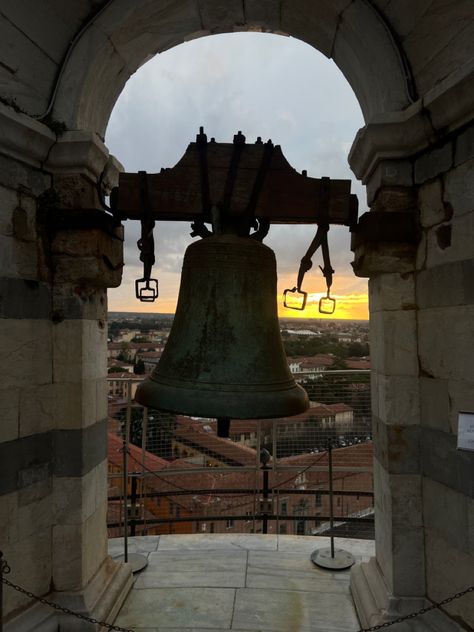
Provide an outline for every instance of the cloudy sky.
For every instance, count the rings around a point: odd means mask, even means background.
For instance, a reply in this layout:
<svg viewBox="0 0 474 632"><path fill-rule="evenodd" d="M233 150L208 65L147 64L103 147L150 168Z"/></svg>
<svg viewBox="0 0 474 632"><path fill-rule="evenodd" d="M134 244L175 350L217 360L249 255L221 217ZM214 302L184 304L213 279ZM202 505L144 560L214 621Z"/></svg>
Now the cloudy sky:
<svg viewBox="0 0 474 632"><path fill-rule="evenodd" d="M213 135L218 142L231 142L235 133L240 129L250 143L259 136L280 145L290 164L300 172L305 168L311 177L353 178L352 191L358 195L360 214L366 209L364 189L353 177L347 163L348 152L357 131L364 124L360 108L350 87L334 63L309 46L293 38L267 34L239 33L207 37L189 42L158 55L147 63L129 80L114 109L107 129L106 144L128 171L144 170L153 173L177 163L202 124L209 138ZM134 279L143 275L136 244L139 234L138 222L126 222L126 231L124 280L120 288L109 291L109 309L113 311L144 311L173 312L179 287L180 272L185 248L192 240L188 223L157 223L155 231L156 263L153 275L159 277L160 297L156 303L139 303L134 296ZM332 227L329 234L332 263L335 270L333 294L340 299L334 317L367 318L366 281L355 277L351 269L350 235L346 227ZM314 235L315 226L272 226L265 243L275 250L278 265L279 291L294 286L299 263ZM324 290L324 283L318 267L321 256L317 252L312 271L306 275L304 288L317 298ZM316 316L317 312L311 304L303 316ZM282 314L294 316L299 312L282 310Z"/></svg>

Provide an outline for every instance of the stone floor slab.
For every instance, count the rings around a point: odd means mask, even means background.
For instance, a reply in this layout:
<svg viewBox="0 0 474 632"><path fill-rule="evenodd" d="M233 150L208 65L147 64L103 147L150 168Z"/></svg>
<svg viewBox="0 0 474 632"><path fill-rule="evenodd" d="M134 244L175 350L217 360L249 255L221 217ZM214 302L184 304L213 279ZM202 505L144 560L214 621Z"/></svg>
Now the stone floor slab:
<svg viewBox="0 0 474 632"><path fill-rule="evenodd" d="M325 593L263 589L238 589L235 603L233 625L237 628L278 632L353 632L359 629L357 618L350 595Z"/></svg>
<svg viewBox="0 0 474 632"><path fill-rule="evenodd" d="M244 587L248 552L244 550L214 550L211 556L207 550L162 550L149 554L147 572L142 573L135 583L135 589L158 587L188 586L195 587Z"/></svg>
<svg viewBox="0 0 474 632"><path fill-rule="evenodd" d="M215 534L193 534L184 536L180 535L168 535L160 536L160 540L158 550L185 549L200 549L209 550L226 549L261 550L277 550L277 535L267 535L253 534L249 535Z"/></svg>
<svg viewBox="0 0 474 632"><path fill-rule="evenodd" d="M120 612L115 622L116 625L141 630L145 628L160 629L173 628L189 630L189 628L229 629L231 625L235 595L235 589L201 588L154 588L150 589L132 590Z"/></svg>
<svg viewBox="0 0 474 632"><path fill-rule="evenodd" d="M135 583L115 623L138 632L355 632L359 627L349 588L349 571L334 572L317 567L310 560L311 553L317 548L326 548L329 544L328 538L296 536L201 534L191 535L166 535L139 543L140 538L131 539L131 544L147 554L149 565L136 576ZM352 552L359 560L370 555L374 547L373 541L337 539L336 546Z"/></svg>
<svg viewBox="0 0 474 632"><path fill-rule="evenodd" d="M326 537L310 536L292 536L286 535L284 536L278 535L278 550L285 551L290 551L297 550L301 552L306 552L310 555L313 550L320 548L326 548L330 547L330 538ZM363 561L375 555L375 543L371 540L366 540L342 538L334 538L335 548L339 548L347 551L353 554L357 561Z"/></svg>
<svg viewBox="0 0 474 632"><path fill-rule="evenodd" d="M283 551L272 552L260 551L250 551L249 556L246 585L247 588L271 588L277 590L297 590L349 594L349 572L336 574L319 568L314 565L306 553ZM343 578L347 581L338 581Z"/></svg>
<svg viewBox="0 0 474 632"><path fill-rule="evenodd" d="M160 536L133 536L128 538L128 553L141 553L145 554L157 550ZM124 554L124 542L122 537L110 539L108 540L109 553L113 558Z"/></svg>

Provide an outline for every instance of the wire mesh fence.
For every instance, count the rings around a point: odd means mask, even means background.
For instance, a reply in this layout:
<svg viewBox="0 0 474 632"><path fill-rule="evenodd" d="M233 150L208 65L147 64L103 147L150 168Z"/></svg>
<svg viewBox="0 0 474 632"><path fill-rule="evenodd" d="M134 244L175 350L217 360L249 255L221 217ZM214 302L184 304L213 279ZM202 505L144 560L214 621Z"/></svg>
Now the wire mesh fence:
<svg viewBox="0 0 474 632"><path fill-rule="evenodd" d="M134 386L130 380L125 399L111 399L109 425L109 536L123 535L125 511L127 515L130 535L170 533L273 533L305 535L331 535L366 538L373 537L372 441L370 417L370 371L326 371L320 374L299 374L298 379L308 393L311 404L306 413L282 419L232 421L229 438L217 437L215 420L192 418L144 408L133 402ZM329 504L328 449L330 445L333 457L333 496L334 522L332 532L329 526ZM127 454L127 473L124 477L124 446Z"/></svg>

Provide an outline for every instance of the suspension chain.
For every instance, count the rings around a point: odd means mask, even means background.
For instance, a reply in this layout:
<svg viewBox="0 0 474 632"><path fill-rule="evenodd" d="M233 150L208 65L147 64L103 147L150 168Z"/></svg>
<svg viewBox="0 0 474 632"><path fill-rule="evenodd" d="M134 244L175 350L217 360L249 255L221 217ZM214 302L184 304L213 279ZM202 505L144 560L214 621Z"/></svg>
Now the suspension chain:
<svg viewBox="0 0 474 632"><path fill-rule="evenodd" d="M112 631L121 632L134 632L133 630L125 628L104 622L99 621L94 618L86 616L80 613L75 612L65 607L38 596L31 592L11 582L4 577L2 577L2 582L6 585L34 600L63 613L84 621L100 626ZM8 574L11 570L6 561L2 560L2 569L3 574Z"/></svg>
<svg viewBox="0 0 474 632"><path fill-rule="evenodd" d="M451 596L439 602L435 602L429 606L421 609L416 612L400 617L394 620L385 622L368 628L359 629L358 632L375 632L382 629L387 628L396 624L401 623L407 620L415 618L449 603L465 595L466 594L474 591L474 586L471 586L466 589Z"/></svg>

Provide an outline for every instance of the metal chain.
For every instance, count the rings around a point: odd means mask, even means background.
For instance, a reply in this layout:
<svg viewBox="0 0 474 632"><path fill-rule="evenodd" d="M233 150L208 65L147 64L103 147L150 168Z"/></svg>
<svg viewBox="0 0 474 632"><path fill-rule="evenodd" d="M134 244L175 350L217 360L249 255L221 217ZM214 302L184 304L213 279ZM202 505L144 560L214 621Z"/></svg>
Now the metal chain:
<svg viewBox="0 0 474 632"><path fill-rule="evenodd" d="M94 618L85 616L85 615L75 612L65 607L38 596L31 592L19 586L14 584L5 578L2 577L2 582L17 591L39 602L65 614L70 615L81 620L107 628L109 630L119 632L134 632L133 630L114 625L104 622L99 621ZM2 571L9 574L10 570L7 564Z"/></svg>
<svg viewBox="0 0 474 632"><path fill-rule="evenodd" d="M367 628L359 629L358 632L376 632L377 630L384 629L407 620L415 618L428 612L436 609L461 597L470 592L474 592L474 586L471 586L466 589L451 596L439 602L435 602L430 606L423 608L416 612L403 616L391 621L386 622Z"/></svg>

